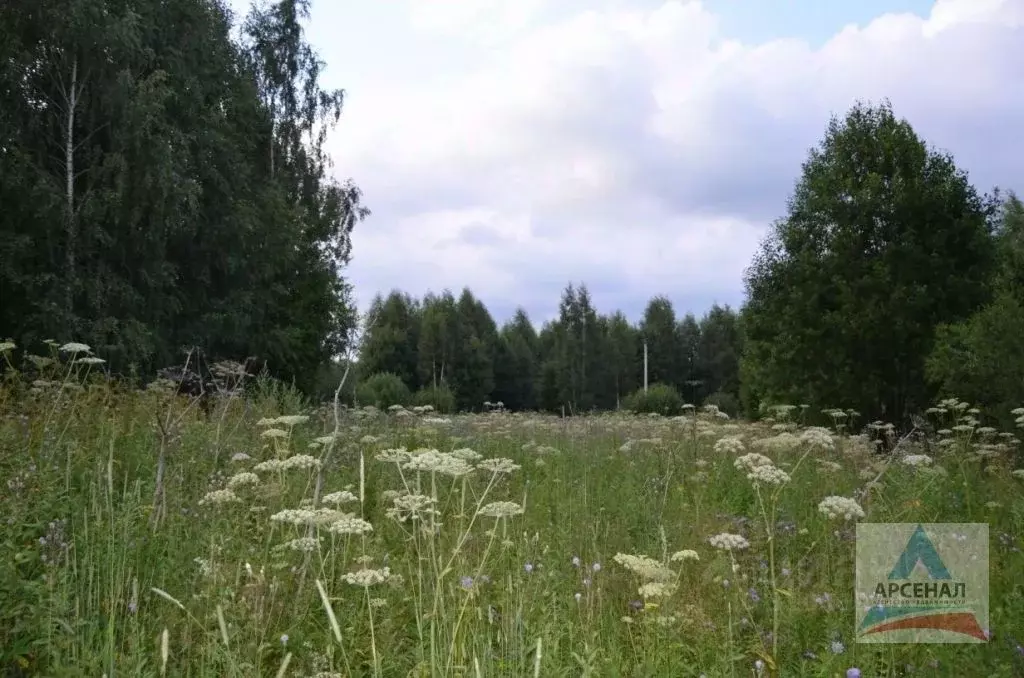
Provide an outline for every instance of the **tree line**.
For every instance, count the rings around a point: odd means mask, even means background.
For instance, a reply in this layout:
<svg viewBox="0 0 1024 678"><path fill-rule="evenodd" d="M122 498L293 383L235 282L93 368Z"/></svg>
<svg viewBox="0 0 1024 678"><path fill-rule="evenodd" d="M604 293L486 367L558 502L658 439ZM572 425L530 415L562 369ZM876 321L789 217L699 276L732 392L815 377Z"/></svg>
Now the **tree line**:
<svg viewBox="0 0 1024 678"><path fill-rule="evenodd" d="M323 140L342 112L343 92L326 90L319 83L325 65L305 39L301 23L308 18L310 0L279 0L259 5L237 23L222 0L6 0L0 6L0 334L29 352L44 353L46 340L88 342L116 374L145 376L183 359L183 350L200 346L209 355L240 359L251 355L275 375L311 388L316 370L345 348L356 318L342 271L349 259L351 228L367 213L356 185L333 180Z"/></svg>
<svg viewBox="0 0 1024 678"><path fill-rule="evenodd" d="M700 403L709 397L734 412L738 403L740 346L736 311L716 305L699 320L693 315L678 316L670 300L660 296L650 300L639 323L634 325L619 311L606 315L597 312L586 284L570 285L562 292L558 318L536 329L523 308L499 328L486 306L466 287L457 298L449 291L417 299L396 289L386 297L378 295L367 314L371 321L361 344L356 372L363 381L386 372L405 387L388 390L384 404L418 402L435 406L449 399L456 409L481 410L489 403L500 404L509 409L577 412L617 409L625 398L642 387L643 379L643 345L647 343L649 383L670 386L691 402ZM451 391L439 397L438 390Z"/></svg>

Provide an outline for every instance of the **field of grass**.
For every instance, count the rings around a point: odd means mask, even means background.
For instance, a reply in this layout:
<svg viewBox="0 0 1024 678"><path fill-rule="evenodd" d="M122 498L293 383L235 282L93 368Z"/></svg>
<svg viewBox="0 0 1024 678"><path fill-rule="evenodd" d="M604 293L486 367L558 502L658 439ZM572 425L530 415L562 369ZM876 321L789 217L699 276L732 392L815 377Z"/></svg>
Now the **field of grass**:
<svg viewBox="0 0 1024 678"><path fill-rule="evenodd" d="M843 435L842 416L833 430L801 427L799 408L757 424L733 422L711 410L671 418L619 414L571 418L502 413L440 417L424 411L353 411L308 407L288 391L267 387L255 396L221 401L207 419L195 404L159 388L128 393L81 374L88 365L64 365L65 372L34 383L12 377L0 392L0 674L62 676L896 676L1023 676L1024 668L1024 479L1015 436L983 428L982 416L950 401L931 413L935 438L904 440L893 457L878 454L869 437L886 437L884 426L857 436ZM854 533L857 522L982 522L990 524L990 641L986 644L865 645L854 642Z"/></svg>

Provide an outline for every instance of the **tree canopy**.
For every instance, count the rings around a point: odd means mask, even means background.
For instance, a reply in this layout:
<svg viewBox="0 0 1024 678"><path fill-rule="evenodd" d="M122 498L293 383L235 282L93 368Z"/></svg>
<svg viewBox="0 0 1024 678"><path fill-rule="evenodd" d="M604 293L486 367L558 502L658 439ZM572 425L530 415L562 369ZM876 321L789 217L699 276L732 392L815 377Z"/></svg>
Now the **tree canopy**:
<svg viewBox="0 0 1024 678"><path fill-rule="evenodd" d="M257 7L243 22L241 42L231 39L232 18L224 3L211 0L13 0L0 6L0 229L0 335L37 350L45 338L73 339L91 344L118 371L146 371L181 360L180 347L200 346L209 354L233 358L256 357L277 376L308 384L318 367L345 346L354 318L349 287L341 275L350 256L350 232L366 213L357 187L332 179L323 141L342 110L343 92L323 90L318 82L325 66L304 38L301 22L308 16L308 0L280 0Z"/></svg>
<svg viewBox="0 0 1024 678"><path fill-rule="evenodd" d="M746 275L747 302L743 310L744 352L741 379L747 404L753 409L760 402L806 403L814 407L852 407L866 415L898 420L905 412L926 408L934 395L924 374L925 360L932 348L938 324L963 320L988 299L996 250L990 228L994 202L979 195L949 155L928 148L907 121L896 118L888 102L875 106L857 103L843 118L832 118L821 144L810 152L784 218L775 223Z"/></svg>

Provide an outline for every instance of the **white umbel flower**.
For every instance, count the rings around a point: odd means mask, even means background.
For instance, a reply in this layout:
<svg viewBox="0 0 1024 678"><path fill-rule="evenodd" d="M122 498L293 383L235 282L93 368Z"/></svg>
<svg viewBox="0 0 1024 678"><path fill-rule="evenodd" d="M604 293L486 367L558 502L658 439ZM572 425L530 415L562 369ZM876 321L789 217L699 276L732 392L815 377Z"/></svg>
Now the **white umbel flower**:
<svg viewBox="0 0 1024 678"><path fill-rule="evenodd" d="M478 512L479 515L496 518L505 518L524 513L524 508L515 502L503 501L492 502L482 507Z"/></svg>
<svg viewBox="0 0 1024 678"><path fill-rule="evenodd" d="M710 537L709 542L712 546L721 550L731 551L742 550L749 548L750 544L743 536L729 533L721 533Z"/></svg>
<svg viewBox="0 0 1024 678"><path fill-rule="evenodd" d="M818 511L830 519L838 519L851 520L855 518L864 518L866 514L862 508L854 499L838 496L829 496L822 500L818 505Z"/></svg>

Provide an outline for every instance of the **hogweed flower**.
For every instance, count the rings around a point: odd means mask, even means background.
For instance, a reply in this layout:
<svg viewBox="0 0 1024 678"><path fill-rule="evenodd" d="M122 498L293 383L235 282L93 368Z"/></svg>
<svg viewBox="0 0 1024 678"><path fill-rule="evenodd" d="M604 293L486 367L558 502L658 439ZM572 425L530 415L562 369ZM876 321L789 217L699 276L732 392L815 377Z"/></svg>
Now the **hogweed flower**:
<svg viewBox="0 0 1024 678"><path fill-rule="evenodd" d="M912 455L907 455L901 460L904 465L915 467L926 466L931 464L933 460L930 456L923 454L910 454Z"/></svg>
<svg viewBox="0 0 1024 678"><path fill-rule="evenodd" d="M789 482L791 479L788 473L772 465L764 465L754 468L746 477L755 484L762 484L778 486Z"/></svg>
<svg viewBox="0 0 1024 678"><path fill-rule="evenodd" d="M369 569L364 569L342 575L342 579L347 583L351 585L366 588L388 581L391 576L389 567L385 567L379 570Z"/></svg>
<svg viewBox="0 0 1024 678"><path fill-rule="evenodd" d="M373 528L372 524L365 520L354 516L348 516L334 522L327 528L333 534L356 535L363 535L372 532Z"/></svg>
<svg viewBox="0 0 1024 678"><path fill-rule="evenodd" d="M477 468L496 474L509 474L521 468L511 460L506 458L492 458L482 460L477 464Z"/></svg>
<svg viewBox="0 0 1024 678"><path fill-rule="evenodd" d="M660 581L656 581L642 584L637 591L644 600L655 598L666 598L672 595L675 591L675 587L667 583Z"/></svg>
<svg viewBox="0 0 1024 678"><path fill-rule="evenodd" d="M230 489L220 489L209 492L199 501L199 505L220 505L240 502L240 498Z"/></svg>
<svg viewBox="0 0 1024 678"><path fill-rule="evenodd" d="M835 447L835 442L830 432L826 429L819 427L810 427L801 432L799 438L802 443L810 447L825 450L833 450Z"/></svg>
<svg viewBox="0 0 1024 678"><path fill-rule="evenodd" d="M818 511L830 519L842 518L846 520L851 520L855 518L864 518L866 514L862 508L854 499L838 496L829 496L822 500L818 505Z"/></svg>
<svg viewBox="0 0 1024 678"><path fill-rule="evenodd" d="M325 503L339 505L345 503L349 503L358 501L358 498L351 492L346 490L328 493L321 499Z"/></svg>
<svg viewBox="0 0 1024 678"><path fill-rule="evenodd" d="M259 484L260 478L255 473L249 472L241 472L229 478L227 485L229 489L235 489L246 486Z"/></svg>
<svg viewBox="0 0 1024 678"><path fill-rule="evenodd" d="M478 515L496 518L506 518L524 513L524 509L518 504L514 502L504 501L492 502L484 506L478 511Z"/></svg>
<svg viewBox="0 0 1024 678"><path fill-rule="evenodd" d="M733 464L736 469L750 473L759 467L770 466L774 466L774 462L768 457L758 453L748 453L736 459Z"/></svg>
<svg viewBox="0 0 1024 678"><path fill-rule="evenodd" d="M737 436L726 436L715 442L713 449L716 453L729 454L738 454L744 451L745 447L741 437Z"/></svg>
<svg viewBox="0 0 1024 678"><path fill-rule="evenodd" d="M743 536L729 533L720 533L709 538L709 542L712 546L721 550L730 551L741 550L749 548L750 544Z"/></svg>
<svg viewBox="0 0 1024 678"><path fill-rule="evenodd" d="M700 561L699 555L696 551L689 549L678 551L671 555L670 561L675 562L679 562L689 560Z"/></svg>
<svg viewBox="0 0 1024 678"><path fill-rule="evenodd" d="M613 560L621 566L637 575L642 579L652 582L665 582L673 580L677 575L658 561L645 555L636 555L619 553L614 556Z"/></svg>

